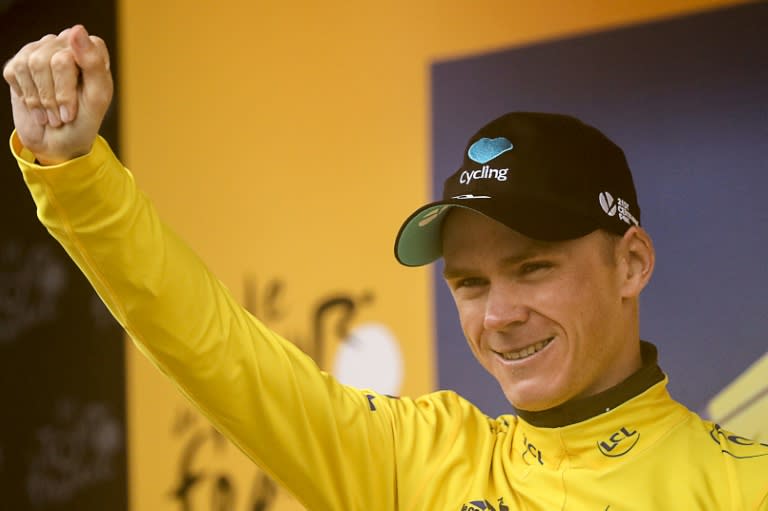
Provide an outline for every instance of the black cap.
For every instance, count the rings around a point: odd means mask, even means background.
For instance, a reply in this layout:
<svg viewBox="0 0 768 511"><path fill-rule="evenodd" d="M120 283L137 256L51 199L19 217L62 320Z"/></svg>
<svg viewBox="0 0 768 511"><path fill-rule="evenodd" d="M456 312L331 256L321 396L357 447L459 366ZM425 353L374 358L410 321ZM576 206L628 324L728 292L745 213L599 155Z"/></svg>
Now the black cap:
<svg viewBox="0 0 768 511"><path fill-rule="evenodd" d="M531 238L544 241L559 241L578 238L600 228L621 235L631 226L640 224L640 211L631 173L622 150L598 130L573 117L558 114L523 112L515 112L503 115L481 128L468 142L462 166L445 181L442 199L423 206L410 215L400 229L395 244L395 255L399 262L407 266L420 266L431 262L442 256L441 227L447 212L455 206L477 211Z"/></svg>

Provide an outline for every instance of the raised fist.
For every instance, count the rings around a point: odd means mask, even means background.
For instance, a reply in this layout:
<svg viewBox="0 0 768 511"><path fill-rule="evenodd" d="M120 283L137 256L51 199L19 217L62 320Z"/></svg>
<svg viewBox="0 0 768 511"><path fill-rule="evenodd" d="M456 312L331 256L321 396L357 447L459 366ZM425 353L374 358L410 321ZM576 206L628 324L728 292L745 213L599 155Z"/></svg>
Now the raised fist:
<svg viewBox="0 0 768 511"><path fill-rule="evenodd" d="M31 151L41 164L56 164L86 154L90 151L111 100L113 92L113 83L110 71L108 50L103 40L95 36L90 36L82 25L77 25L56 35L46 35L38 41L27 44L7 63L3 70L3 76L10 86L14 123L22 144Z"/></svg>

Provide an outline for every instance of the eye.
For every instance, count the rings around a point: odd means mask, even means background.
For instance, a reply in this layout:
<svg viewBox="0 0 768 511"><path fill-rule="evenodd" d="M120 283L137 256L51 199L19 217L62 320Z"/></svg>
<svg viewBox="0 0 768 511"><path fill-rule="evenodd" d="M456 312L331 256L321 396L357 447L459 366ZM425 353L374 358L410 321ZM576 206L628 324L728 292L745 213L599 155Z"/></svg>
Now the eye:
<svg viewBox="0 0 768 511"><path fill-rule="evenodd" d="M522 264L519 270L521 274L526 275L532 274L538 272L552 268L553 264L547 261L530 261Z"/></svg>
<svg viewBox="0 0 768 511"><path fill-rule="evenodd" d="M477 277L466 278L462 279L457 282L457 287L476 287L484 285L487 281L485 279Z"/></svg>
<svg viewBox="0 0 768 511"><path fill-rule="evenodd" d="M455 290L461 289L476 288L484 286L488 280L480 277L467 277L463 278L457 279L451 282L451 287Z"/></svg>

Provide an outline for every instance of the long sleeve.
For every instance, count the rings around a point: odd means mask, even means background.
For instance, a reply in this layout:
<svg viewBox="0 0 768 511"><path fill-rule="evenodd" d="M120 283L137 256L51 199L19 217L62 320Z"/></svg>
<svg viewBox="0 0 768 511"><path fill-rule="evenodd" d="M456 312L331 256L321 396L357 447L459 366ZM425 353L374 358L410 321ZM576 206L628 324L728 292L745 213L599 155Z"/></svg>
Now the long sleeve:
<svg viewBox="0 0 768 511"><path fill-rule="evenodd" d="M217 428L237 444L252 459L296 495L309 509L397 509L395 431L392 407L371 405L387 398L341 385L292 344L279 337L244 310L190 249L159 219L153 206L137 188L130 172L121 165L103 139L97 139L90 154L57 166L39 167L13 134L10 143L37 206L39 219L78 265L140 350L176 383Z"/></svg>

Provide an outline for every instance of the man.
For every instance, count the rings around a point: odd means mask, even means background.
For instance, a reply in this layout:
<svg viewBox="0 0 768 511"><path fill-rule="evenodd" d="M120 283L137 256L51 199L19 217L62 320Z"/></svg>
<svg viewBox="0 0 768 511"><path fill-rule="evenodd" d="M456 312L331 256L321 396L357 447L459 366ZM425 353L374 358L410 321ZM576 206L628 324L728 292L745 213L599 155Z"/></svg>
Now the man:
<svg viewBox="0 0 768 511"><path fill-rule="evenodd" d="M509 113L482 127L470 140L460 169L446 181L443 199L417 210L402 226L394 251L404 265L420 265L444 257L446 281L455 299L464 332L476 358L498 381L517 414L490 418L452 392L439 392L416 399L395 399L340 385L290 343L280 338L244 311L184 244L160 222L153 208L97 133L113 91L104 43L79 26L26 45L3 69L10 87L16 128L10 143L47 229L59 240L142 351L243 451L295 494L308 509L457 510L768 510L768 446L730 433L696 416L669 397L653 345L639 341L638 297L654 270L654 247L642 227L632 179L622 151L598 131L566 115Z"/></svg>

